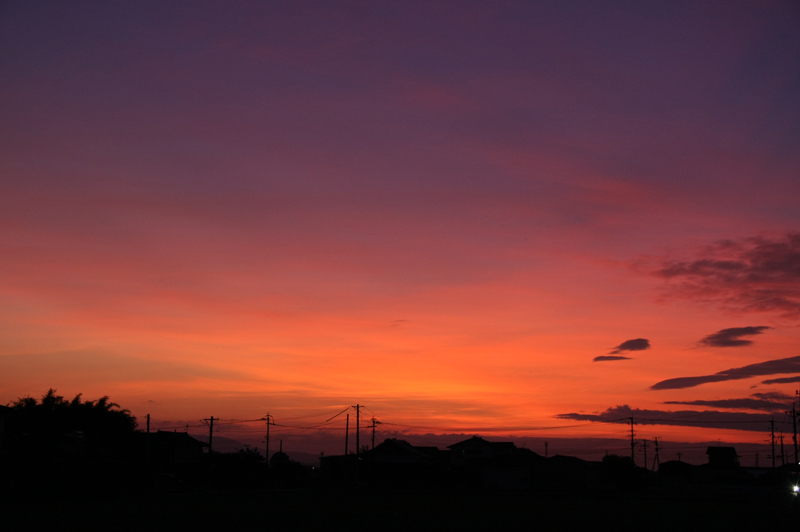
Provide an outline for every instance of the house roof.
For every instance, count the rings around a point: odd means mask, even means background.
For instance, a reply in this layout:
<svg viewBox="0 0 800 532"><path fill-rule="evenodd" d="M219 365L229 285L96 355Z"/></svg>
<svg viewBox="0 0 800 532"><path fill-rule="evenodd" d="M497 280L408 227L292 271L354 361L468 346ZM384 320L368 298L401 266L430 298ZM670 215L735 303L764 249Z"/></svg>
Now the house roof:
<svg viewBox="0 0 800 532"><path fill-rule="evenodd" d="M157 441L164 444L183 446L208 447L208 444L194 438L187 433L183 432L173 432L160 430L155 433L151 433L151 436Z"/></svg>
<svg viewBox="0 0 800 532"><path fill-rule="evenodd" d="M736 457L736 451L734 447L718 446L708 446L706 453L708 455L725 456Z"/></svg>
<svg viewBox="0 0 800 532"><path fill-rule="evenodd" d="M470 446L470 447L479 446L483 446L487 447L491 446L491 442L482 438L478 436L473 436L472 438L447 446L451 449Z"/></svg>
<svg viewBox="0 0 800 532"><path fill-rule="evenodd" d="M404 440L401 440L393 438L389 438L382 443L378 445L369 452L377 455L382 454L396 454L419 455L424 454L419 450Z"/></svg>
<svg viewBox="0 0 800 532"><path fill-rule="evenodd" d="M491 442L478 436L474 436L471 438L448 446L449 449L454 450L462 448L486 448L496 453L510 453L516 450L516 445L512 442Z"/></svg>

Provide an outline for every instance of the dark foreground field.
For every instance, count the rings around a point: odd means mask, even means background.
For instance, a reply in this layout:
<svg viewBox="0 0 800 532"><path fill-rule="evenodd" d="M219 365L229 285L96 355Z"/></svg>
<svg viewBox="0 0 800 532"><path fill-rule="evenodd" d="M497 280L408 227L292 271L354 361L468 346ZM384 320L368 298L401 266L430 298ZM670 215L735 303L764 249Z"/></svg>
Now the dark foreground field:
<svg viewBox="0 0 800 532"><path fill-rule="evenodd" d="M800 520L800 502L794 497L763 491L699 491L550 495L517 492L455 491L439 492L356 489L295 490L159 494L121 500L91 498L5 499L1 505L3 529L10 530L222 530L577 530L594 530L609 524L612 530L689 530L702 528L714 530L770 530L785 526L796 530Z"/></svg>

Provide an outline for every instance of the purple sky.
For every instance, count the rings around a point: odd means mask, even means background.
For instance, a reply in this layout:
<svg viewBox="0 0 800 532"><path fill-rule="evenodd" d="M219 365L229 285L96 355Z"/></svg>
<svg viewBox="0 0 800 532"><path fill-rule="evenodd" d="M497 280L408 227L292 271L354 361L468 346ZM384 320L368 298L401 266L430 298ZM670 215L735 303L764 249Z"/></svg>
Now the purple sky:
<svg viewBox="0 0 800 532"><path fill-rule="evenodd" d="M5 2L0 7L0 355L9 369L0 376L0 403L55 387L63 394L107 395L135 412L168 421L212 415L248 420L269 410L277 417L334 411L361 400L383 419L445 431L478 426L496 431L561 423L564 415L599 421L626 405L645 412L747 403L753 393L795 394L785 359L796 355L800 332L800 7L797 2L132 2ZM714 375L755 365L777 371L729 380ZM697 381L703 385L663 390L656 383ZM648 349L621 350L633 340L647 341ZM730 332L758 330L741 341Z"/></svg>

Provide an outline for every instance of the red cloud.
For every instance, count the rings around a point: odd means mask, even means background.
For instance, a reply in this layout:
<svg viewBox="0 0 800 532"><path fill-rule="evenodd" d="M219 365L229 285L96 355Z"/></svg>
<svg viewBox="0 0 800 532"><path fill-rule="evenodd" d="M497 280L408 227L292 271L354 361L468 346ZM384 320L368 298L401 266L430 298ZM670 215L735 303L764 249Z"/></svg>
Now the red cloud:
<svg viewBox="0 0 800 532"><path fill-rule="evenodd" d="M698 257L688 260L666 260L652 273L666 280L670 288L670 295L719 305L732 310L747 311L780 312L784 317L800 318L800 233L791 233L779 238L754 237L736 241L727 240L716 243L706 248Z"/></svg>

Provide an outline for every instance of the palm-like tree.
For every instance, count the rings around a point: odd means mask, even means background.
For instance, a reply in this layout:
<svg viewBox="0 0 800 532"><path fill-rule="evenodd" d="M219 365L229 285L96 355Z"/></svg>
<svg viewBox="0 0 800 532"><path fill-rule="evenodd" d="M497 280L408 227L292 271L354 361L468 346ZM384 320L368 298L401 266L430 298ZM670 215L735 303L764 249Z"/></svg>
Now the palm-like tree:
<svg viewBox="0 0 800 532"><path fill-rule="evenodd" d="M25 432L43 434L57 434L76 431L92 434L121 434L133 432L136 428L136 418L126 409L121 409L118 404L110 401L108 396L104 396L97 400L82 402L82 394L78 394L70 401L65 400L63 396L57 395L56 390L51 388L42 397L40 401L30 396L19 398L9 404L21 429Z"/></svg>

